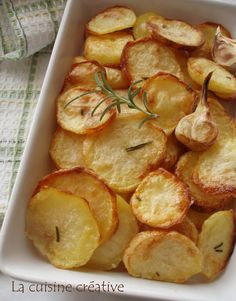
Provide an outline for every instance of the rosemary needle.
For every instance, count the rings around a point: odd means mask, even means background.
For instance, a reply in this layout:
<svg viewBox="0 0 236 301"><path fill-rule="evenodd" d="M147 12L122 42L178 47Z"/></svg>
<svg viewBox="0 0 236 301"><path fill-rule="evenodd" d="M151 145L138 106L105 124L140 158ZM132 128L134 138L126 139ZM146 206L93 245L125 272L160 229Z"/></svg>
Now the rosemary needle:
<svg viewBox="0 0 236 301"><path fill-rule="evenodd" d="M143 143L133 146L126 148L127 153L128 152L131 152L137 150L146 146L147 145L151 144L153 141L150 141Z"/></svg>

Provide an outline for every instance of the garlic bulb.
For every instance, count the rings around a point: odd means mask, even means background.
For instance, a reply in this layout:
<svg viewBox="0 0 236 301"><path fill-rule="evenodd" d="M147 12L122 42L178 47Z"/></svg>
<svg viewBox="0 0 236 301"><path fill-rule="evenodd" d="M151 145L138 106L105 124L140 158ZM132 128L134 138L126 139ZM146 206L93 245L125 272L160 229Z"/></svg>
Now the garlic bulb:
<svg viewBox="0 0 236 301"><path fill-rule="evenodd" d="M214 61L219 64L225 67L227 67L232 71L236 71L236 40L229 38L225 36L221 33L220 27L218 27L216 31L214 40L212 48L212 56Z"/></svg>
<svg viewBox="0 0 236 301"><path fill-rule="evenodd" d="M207 103L207 99L208 85L213 72L211 72L205 79L203 85L201 93L199 102L196 109L193 113L182 118L179 122L175 130L176 138L190 149L194 151L202 151L206 149L212 145L215 141L218 135L218 129L216 125L213 121L210 114L209 107Z"/></svg>

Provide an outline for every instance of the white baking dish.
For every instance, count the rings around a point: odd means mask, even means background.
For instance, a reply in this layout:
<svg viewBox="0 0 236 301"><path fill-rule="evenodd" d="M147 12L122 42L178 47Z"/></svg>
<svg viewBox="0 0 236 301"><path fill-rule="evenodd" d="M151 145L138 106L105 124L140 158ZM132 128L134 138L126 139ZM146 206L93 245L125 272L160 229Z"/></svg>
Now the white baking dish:
<svg viewBox="0 0 236 301"><path fill-rule="evenodd" d="M3 272L13 277L20 279L39 282L54 282L76 286L80 283L88 284L91 280L98 284L104 281L116 284L124 284L124 294L162 300L197 301L216 301L220 300L235 301L236 297L236 251L232 256L225 272L213 282L209 283L175 284L132 278L127 273L113 272L85 271L73 271L57 269L37 255L24 233L24 222L26 205L38 180L50 171L51 167L48 151L52 135L55 128L55 99L61 88L65 76L70 67L73 56L80 53L83 43L84 31L84 25L89 18L102 8L118 4L131 6L138 13L154 10L167 17L182 19L195 23L206 21L220 22L230 29L234 36L236 36L235 18L236 14L236 4L227 4L217 1L183 0L147 0L143 1L127 0L68 0L65 12L47 72L35 115L34 120L12 196L2 229L2 238L0 252L0 267Z"/></svg>

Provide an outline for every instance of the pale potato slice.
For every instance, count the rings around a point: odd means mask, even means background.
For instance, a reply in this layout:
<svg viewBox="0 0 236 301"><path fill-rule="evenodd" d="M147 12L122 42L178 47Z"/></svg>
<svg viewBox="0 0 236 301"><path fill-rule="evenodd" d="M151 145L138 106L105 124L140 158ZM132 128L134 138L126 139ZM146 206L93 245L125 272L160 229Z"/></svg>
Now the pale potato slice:
<svg viewBox="0 0 236 301"><path fill-rule="evenodd" d="M101 64L107 66L119 66L120 62L121 55L124 47L128 42L133 40L133 36L126 32L117 32L100 36L88 36L86 40L85 39L84 54L85 58L89 60L94 60Z"/></svg>
<svg viewBox="0 0 236 301"><path fill-rule="evenodd" d="M129 84L127 80L124 76L120 69L115 68L105 67L105 68L107 79L108 84L114 89L125 89L129 87Z"/></svg>
<svg viewBox="0 0 236 301"><path fill-rule="evenodd" d="M192 57L188 59L188 71L190 76L197 84L202 85L206 77L210 72L214 71L209 84L209 90L210 90L217 94L218 93L234 98L236 97L236 78L232 74L222 67L214 62L210 60L205 58L200 58Z"/></svg>
<svg viewBox="0 0 236 301"><path fill-rule="evenodd" d="M200 232L202 228L202 226L205 220L210 217L213 213L212 212L208 212L198 211L191 207L188 212L187 215L188 219L192 221L194 224L197 230Z"/></svg>
<svg viewBox="0 0 236 301"><path fill-rule="evenodd" d="M134 11L126 7L120 6L115 6L113 7L107 8L92 18L88 23L86 27L86 30L90 33L96 35L102 35L125 29L132 27L135 24L136 18Z"/></svg>
<svg viewBox="0 0 236 301"><path fill-rule="evenodd" d="M122 260L123 254L130 241L138 232L138 225L136 220L128 203L123 199L117 195L117 208L118 212L119 222L118 228L111 238L98 247L93 254L91 258L87 264L88 267L104 270L110 270L115 268L119 265Z"/></svg>
<svg viewBox="0 0 236 301"><path fill-rule="evenodd" d="M180 119L189 114L193 111L195 103L195 94L187 85L171 74L162 73L156 75L152 77L146 81L143 87L143 93L146 92L147 94L147 101L148 107L152 112L157 113L160 117L152 121L153 124L163 129L167 136L172 134Z"/></svg>
<svg viewBox="0 0 236 301"><path fill-rule="evenodd" d="M205 191L211 193L221 193L226 194L230 196L236 195L236 154L235 156L236 148L236 137L224 139L218 141L212 146L207 150L202 153L199 158L197 165L193 174L193 178L194 182L198 185Z"/></svg>
<svg viewBox="0 0 236 301"><path fill-rule="evenodd" d="M202 46L198 48L190 54L193 56L200 57L204 57L210 59L212 59L212 53L211 53L214 40L217 27L220 27L220 30L222 34L230 38L231 38L231 34L230 33L223 25L211 22L204 22L204 23L197 25L196 28L201 31L204 37L205 41Z"/></svg>
<svg viewBox="0 0 236 301"><path fill-rule="evenodd" d="M93 93L91 94L89 90L83 88L75 87L63 93L58 97L57 102L57 120L59 125L64 129L73 132L77 134L86 134L96 132L102 129L108 125L112 120L115 116L115 109L112 109L100 120L101 115L104 110L111 102L108 98L96 111L92 117L92 112L96 105L105 98L104 94L100 92ZM87 95L84 93L88 93Z"/></svg>
<svg viewBox="0 0 236 301"><path fill-rule="evenodd" d="M121 63L122 70L129 81L131 83L135 82L139 80L148 78L154 75L159 72L166 72L174 75L179 78L183 78L181 70L174 53L171 49L165 46L154 39L150 38L146 38L130 42L125 46L122 54Z"/></svg>
<svg viewBox="0 0 236 301"><path fill-rule="evenodd" d="M54 163L58 169L69 168L71 168L79 165L84 166L83 149L83 145L84 137L83 135L79 135L66 131L60 128L57 128L56 132L55 132L51 143L50 150L50 155Z"/></svg>
<svg viewBox="0 0 236 301"><path fill-rule="evenodd" d="M234 245L235 233L234 217L232 209L227 211L219 211L212 215L203 223L202 230L199 236L199 241L198 246L203 255L203 268L202 272L208 279L213 279L219 275L225 267L233 250Z"/></svg>
<svg viewBox="0 0 236 301"><path fill-rule="evenodd" d="M147 174L152 170L159 166L165 157L166 147L166 137L162 130L147 123L140 127L139 126L142 119L133 117L134 118L117 118L106 128L102 131L93 135L88 135L84 142L84 153L86 164L105 179L112 189L118 192L126 192L133 191Z"/></svg>
<svg viewBox="0 0 236 301"><path fill-rule="evenodd" d="M188 191L186 185L175 176L162 168L150 173L141 183L140 183L132 197L130 203L135 216L139 221L152 227L167 229L177 224L181 223L186 215L191 203Z"/></svg>
<svg viewBox="0 0 236 301"><path fill-rule="evenodd" d="M189 238L196 244L197 244L198 238L198 231L194 223L186 216L183 221L179 224L171 228L171 231L176 231L184 235Z"/></svg>
<svg viewBox="0 0 236 301"><path fill-rule="evenodd" d="M84 57L82 56L78 56L74 57L72 64L72 67L75 63L76 64L87 61L88 60Z"/></svg>
<svg viewBox="0 0 236 301"><path fill-rule="evenodd" d="M26 215L26 233L29 239L31 239L35 247L42 255L47 257L52 264L59 268L68 269L85 265L93 254L94 250L98 247L100 235L96 221L92 214L86 201L80 197L60 191L54 188L45 188L32 197L28 205Z"/></svg>
<svg viewBox="0 0 236 301"><path fill-rule="evenodd" d="M138 39L147 37L151 35L151 32L147 25L147 22L153 17L163 19L163 17L153 12L148 12L138 16L138 17L134 25L133 30L133 34L135 39Z"/></svg>
<svg viewBox="0 0 236 301"><path fill-rule="evenodd" d="M211 194L206 192L193 182L193 174L195 170L198 163L199 157L200 156L198 152L188 152L183 155L179 160L176 167L176 172L177 176L188 186L191 196L195 206L205 211L212 211L218 209L224 208L226 204L230 202L231 199L232 198L222 193L216 194Z"/></svg>
<svg viewBox="0 0 236 301"><path fill-rule="evenodd" d="M100 242L101 243L109 239L116 230L118 225L117 209L116 204L116 196L110 188L106 184L101 178L92 171L83 167L78 167L76 168L61 170L52 173L42 179L38 184L35 190L35 194L36 193L46 186L53 187L60 190L70 193L85 199L88 203L91 210L97 222L99 229L101 235Z"/></svg>
<svg viewBox="0 0 236 301"><path fill-rule="evenodd" d="M177 20L173 20L156 17L153 17L148 21L147 26L150 28L152 37L169 46L182 49L192 50L200 46L204 43L204 37L201 31L189 24L185 22Z"/></svg>
<svg viewBox="0 0 236 301"><path fill-rule="evenodd" d="M166 157L163 162L162 165L163 168L171 171L174 167L184 150L184 146L177 140L174 134L171 134L167 139L167 148Z"/></svg>
<svg viewBox="0 0 236 301"><path fill-rule="evenodd" d="M185 282L192 276L201 272L202 266L202 257L200 252L192 240L177 232L173 231L169 232L159 231L144 231L135 236L126 250L123 259L126 268L129 274L135 277L137 277L155 280L179 283Z"/></svg>

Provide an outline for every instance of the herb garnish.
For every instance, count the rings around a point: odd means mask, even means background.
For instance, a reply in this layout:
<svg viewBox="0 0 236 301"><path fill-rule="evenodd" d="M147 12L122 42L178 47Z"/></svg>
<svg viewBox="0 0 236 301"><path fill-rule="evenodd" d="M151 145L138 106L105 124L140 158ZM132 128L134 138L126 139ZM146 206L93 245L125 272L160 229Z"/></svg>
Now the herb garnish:
<svg viewBox="0 0 236 301"><path fill-rule="evenodd" d="M155 119L159 117L159 115L155 113L150 111L147 104L147 93L144 91L142 95L142 99L145 109L142 108L135 103L134 99L140 92L142 88L140 87L136 88L135 86L143 81L143 79L137 81L132 84L129 88L127 93L127 97L122 96L116 93L108 83L105 77L105 73L102 71L100 71L95 74L95 80L97 88L81 94L75 97L65 104L64 109L73 102L78 99L86 95L92 94L94 93L101 92L105 95L102 99L94 108L91 114L93 116L99 107L107 100L111 100L111 103L105 108L100 117L100 120L102 120L106 113L110 111L112 108L116 108L119 114L121 111L121 105L126 104L129 108L138 110L148 116L140 122L139 127L140 127L146 122L152 119Z"/></svg>
<svg viewBox="0 0 236 301"><path fill-rule="evenodd" d="M58 226L55 227L56 231L56 242L60 242L60 235Z"/></svg>
<svg viewBox="0 0 236 301"><path fill-rule="evenodd" d="M143 143L133 146L126 148L127 153L128 152L131 152L137 150L146 146L147 145L151 144L153 141L150 141Z"/></svg>
<svg viewBox="0 0 236 301"><path fill-rule="evenodd" d="M140 202L143 200L138 196L136 194L136 199Z"/></svg>
<svg viewBox="0 0 236 301"><path fill-rule="evenodd" d="M215 246L214 249L216 252L224 252L222 251L224 250L220 249L223 245L223 242L221 242L221 243Z"/></svg>
<svg viewBox="0 0 236 301"><path fill-rule="evenodd" d="M82 108L80 111L81 116L84 116L84 110Z"/></svg>
<svg viewBox="0 0 236 301"><path fill-rule="evenodd" d="M160 276L160 275L157 271L156 274L159 278Z"/></svg>

